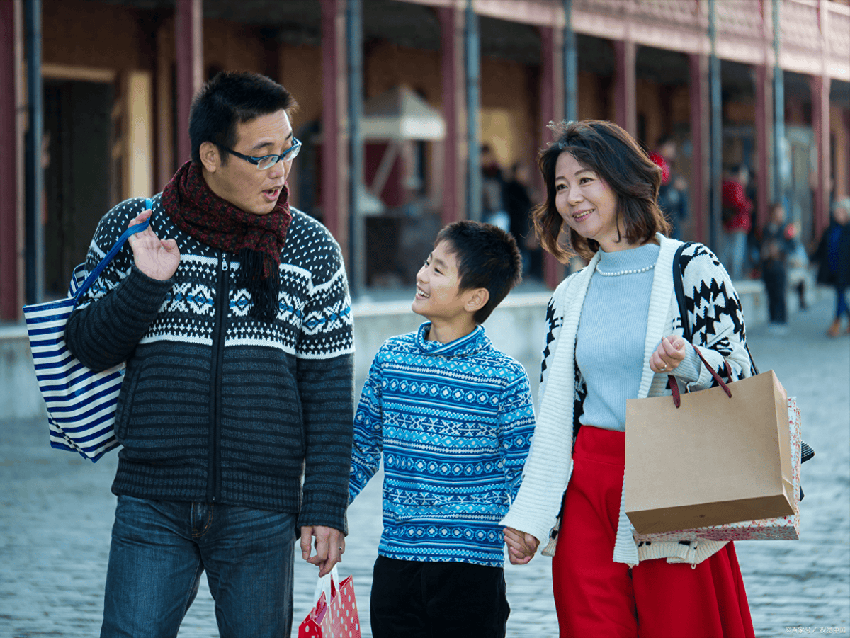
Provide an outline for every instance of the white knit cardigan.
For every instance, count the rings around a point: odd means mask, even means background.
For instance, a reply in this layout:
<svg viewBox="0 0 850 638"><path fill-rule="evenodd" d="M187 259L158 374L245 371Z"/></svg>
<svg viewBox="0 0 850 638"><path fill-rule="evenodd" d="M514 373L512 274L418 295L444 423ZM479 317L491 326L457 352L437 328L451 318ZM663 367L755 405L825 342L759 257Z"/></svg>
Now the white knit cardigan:
<svg viewBox="0 0 850 638"><path fill-rule="evenodd" d="M550 333L539 392L539 415L520 490L514 503L500 524L534 535L545 546L557 528L557 518L572 469L574 407L576 399L575 341L585 296L600 257L597 253L587 267L565 279L555 291L549 304ZM693 340L710 365L716 369L728 361L734 378L745 378L754 373L746 343L741 305L728 274L712 252L700 244L692 244L683 251L682 261L685 265L683 279L685 295L694 304L688 320L695 326ZM647 320L643 368L638 398L669 394L666 375L657 375L649 368L649 358L665 335L683 334L673 284L672 264L675 252L681 243L658 234L660 249L654 272ZM712 541L660 542L638 546L633 537L633 528L626 515L621 501L618 529L612 560L634 566L642 560L665 557L670 562L698 564L721 549L725 543ZM704 389L713 385L713 378L705 366L700 366L699 379L687 385L690 390ZM554 552L553 539L546 554Z"/></svg>

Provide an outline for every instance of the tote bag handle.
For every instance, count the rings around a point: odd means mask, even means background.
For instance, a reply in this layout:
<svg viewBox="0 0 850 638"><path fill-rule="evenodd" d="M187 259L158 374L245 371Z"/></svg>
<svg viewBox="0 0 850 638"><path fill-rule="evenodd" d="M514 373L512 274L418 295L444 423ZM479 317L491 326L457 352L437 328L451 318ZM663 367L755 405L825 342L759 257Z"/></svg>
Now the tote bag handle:
<svg viewBox="0 0 850 638"><path fill-rule="evenodd" d="M117 254L132 235L143 231L149 227L150 223L150 217L148 219L127 229L116 242L110 250L88 276L79 288L74 295L74 305L77 304L82 296L94 282ZM152 206L152 199L145 199L145 210L150 210Z"/></svg>

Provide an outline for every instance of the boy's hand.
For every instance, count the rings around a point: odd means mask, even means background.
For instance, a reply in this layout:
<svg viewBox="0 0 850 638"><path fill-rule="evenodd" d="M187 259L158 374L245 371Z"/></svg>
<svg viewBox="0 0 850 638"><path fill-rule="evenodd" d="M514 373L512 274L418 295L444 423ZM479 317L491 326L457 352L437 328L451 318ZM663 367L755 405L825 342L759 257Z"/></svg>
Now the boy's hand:
<svg viewBox="0 0 850 638"><path fill-rule="evenodd" d="M507 526L504 531L504 538L509 554L509 559L511 564L518 565L527 564L533 557L536 552L539 545L538 539L531 534L519 531Z"/></svg>

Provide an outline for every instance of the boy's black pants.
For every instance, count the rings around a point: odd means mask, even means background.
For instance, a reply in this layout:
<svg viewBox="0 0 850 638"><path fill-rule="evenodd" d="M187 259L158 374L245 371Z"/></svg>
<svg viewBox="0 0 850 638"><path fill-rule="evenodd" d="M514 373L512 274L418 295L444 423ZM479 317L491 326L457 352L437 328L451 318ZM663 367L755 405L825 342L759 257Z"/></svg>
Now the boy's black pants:
<svg viewBox="0 0 850 638"><path fill-rule="evenodd" d="M506 587L503 568L463 563L425 562L398 560L379 556L374 567L370 604L370 624L374 638L505 638L506 624L510 611L506 596Z"/></svg>

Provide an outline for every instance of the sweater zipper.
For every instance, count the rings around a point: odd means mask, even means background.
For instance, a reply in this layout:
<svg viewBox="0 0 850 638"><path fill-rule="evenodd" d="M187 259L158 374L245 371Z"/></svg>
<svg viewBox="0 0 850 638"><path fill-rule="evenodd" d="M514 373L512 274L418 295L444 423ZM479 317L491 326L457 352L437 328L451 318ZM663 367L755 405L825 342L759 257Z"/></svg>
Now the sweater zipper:
<svg viewBox="0 0 850 638"><path fill-rule="evenodd" d="M227 255L222 251L219 261L221 268L217 284L214 331L212 337L212 355L210 384L211 398L211 429L209 443L209 465L207 495L207 502L216 503L220 494L220 477L217 469L219 465L219 446L221 423L221 372L224 346L225 324L229 303L229 271Z"/></svg>

